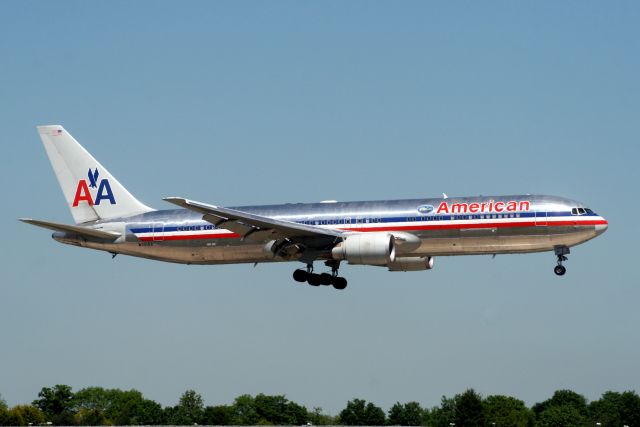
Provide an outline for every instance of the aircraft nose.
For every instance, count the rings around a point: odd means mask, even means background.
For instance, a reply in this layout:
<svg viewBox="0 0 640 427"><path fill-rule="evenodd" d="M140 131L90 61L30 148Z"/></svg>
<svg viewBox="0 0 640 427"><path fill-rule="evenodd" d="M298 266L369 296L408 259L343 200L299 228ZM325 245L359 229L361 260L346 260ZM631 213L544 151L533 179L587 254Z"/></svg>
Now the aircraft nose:
<svg viewBox="0 0 640 427"><path fill-rule="evenodd" d="M598 224L595 225L596 236L597 235L599 235L605 232L608 228L608 222L606 219L602 218L602 222Z"/></svg>

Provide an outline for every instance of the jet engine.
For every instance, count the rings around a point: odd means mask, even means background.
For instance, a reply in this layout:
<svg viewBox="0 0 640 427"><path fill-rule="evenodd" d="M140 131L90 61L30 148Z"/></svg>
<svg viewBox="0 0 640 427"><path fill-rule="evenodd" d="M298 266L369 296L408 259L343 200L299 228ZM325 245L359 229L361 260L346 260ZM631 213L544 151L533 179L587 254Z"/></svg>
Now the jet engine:
<svg viewBox="0 0 640 427"><path fill-rule="evenodd" d="M434 262L434 258L430 256L424 257L397 257L394 261L387 264L389 271L416 271L429 270L433 268Z"/></svg>
<svg viewBox="0 0 640 427"><path fill-rule="evenodd" d="M395 243L394 238L391 234L385 233L363 233L349 235L340 243L332 249L332 257L337 260L345 260L350 264L373 265L386 265L395 261Z"/></svg>

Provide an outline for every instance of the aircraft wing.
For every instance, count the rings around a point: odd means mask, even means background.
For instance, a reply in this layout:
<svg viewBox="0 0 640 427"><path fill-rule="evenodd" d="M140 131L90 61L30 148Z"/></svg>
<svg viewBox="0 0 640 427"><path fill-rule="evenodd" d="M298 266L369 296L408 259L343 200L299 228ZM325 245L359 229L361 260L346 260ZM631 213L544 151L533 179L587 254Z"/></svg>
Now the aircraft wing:
<svg viewBox="0 0 640 427"><path fill-rule="evenodd" d="M323 228L282 220L275 219L232 209L220 207L177 197L168 197L164 200L184 208L203 214L203 219L219 227L238 233L244 238L256 241L276 240L284 238L305 241L316 240L318 244L324 244L335 243L343 237L343 233L337 230Z"/></svg>
<svg viewBox="0 0 640 427"><path fill-rule="evenodd" d="M23 222L37 226L55 231L59 231L73 233L84 236L112 241L116 239L122 235L117 232L99 230L81 226L75 225L62 224L58 223L38 220L27 218L20 218L19 220Z"/></svg>

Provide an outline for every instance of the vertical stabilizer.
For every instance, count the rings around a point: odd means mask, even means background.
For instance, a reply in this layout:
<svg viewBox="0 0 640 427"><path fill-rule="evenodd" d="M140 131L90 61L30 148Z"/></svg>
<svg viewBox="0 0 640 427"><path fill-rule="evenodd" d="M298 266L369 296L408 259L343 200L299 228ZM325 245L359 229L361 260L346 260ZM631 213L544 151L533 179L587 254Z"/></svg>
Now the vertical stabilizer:
<svg viewBox="0 0 640 427"><path fill-rule="evenodd" d="M129 216L154 210L143 204L134 197L87 151L60 125L37 126L37 129L74 219L77 224L100 219L109 219Z"/></svg>

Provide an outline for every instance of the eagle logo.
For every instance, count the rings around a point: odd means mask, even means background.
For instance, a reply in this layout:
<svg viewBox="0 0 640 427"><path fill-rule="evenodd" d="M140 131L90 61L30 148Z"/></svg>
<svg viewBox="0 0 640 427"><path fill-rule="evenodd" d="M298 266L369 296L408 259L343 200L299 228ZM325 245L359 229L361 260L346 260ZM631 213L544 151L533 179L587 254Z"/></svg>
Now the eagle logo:
<svg viewBox="0 0 640 427"><path fill-rule="evenodd" d="M91 168L89 168L88 172L89 184L90 188L97 188L97 180L99 176L99 173L97 168L96 167L93 173L91 170Z"/></svg>

